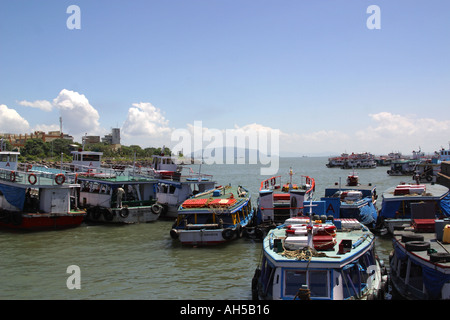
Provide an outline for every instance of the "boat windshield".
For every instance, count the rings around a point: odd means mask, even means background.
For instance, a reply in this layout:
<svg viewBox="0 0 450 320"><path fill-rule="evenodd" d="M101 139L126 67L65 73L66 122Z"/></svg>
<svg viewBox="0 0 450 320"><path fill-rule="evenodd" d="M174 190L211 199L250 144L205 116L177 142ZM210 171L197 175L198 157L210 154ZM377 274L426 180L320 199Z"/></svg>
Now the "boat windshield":
<svg viewBox="0 0 450 320"><path fill-rule="evenodd" d="M296 296L301 288L309 288L311 297L322 298L329 298L329 278L327 270L298 270L287 269L285 272L285 289L284 296Z"/></svg>

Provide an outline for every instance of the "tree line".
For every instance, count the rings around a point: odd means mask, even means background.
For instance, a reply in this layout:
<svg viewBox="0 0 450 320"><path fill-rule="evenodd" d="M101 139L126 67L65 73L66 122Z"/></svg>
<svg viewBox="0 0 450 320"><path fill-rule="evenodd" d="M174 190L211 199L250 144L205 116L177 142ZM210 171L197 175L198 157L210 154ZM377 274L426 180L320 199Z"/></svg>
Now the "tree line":
<svg viewBox="0 0 450 320"><path fill-rule="evenodd" d="M71 152L82 148L82 144L65 139L56 139L49 142L45 142L41 139L28 139L24 146L20 148L20 154L19 161L36 161L46 159L51 159L57 161L61 160L61 154L63 154L63 161L71 161L72 157ZM171 155L170 149L166 147L162 148L149 147L144 149L137 145L125 146L123 145L116 150L106 143L97 143L93 144L86 144L84 150L87 151L103 152L103 158L127 160L132 160L136 155L136 159L140 159L149 158L154 155ZM4 150L12 150L12 147L8 140L4 140Z"/></svg>

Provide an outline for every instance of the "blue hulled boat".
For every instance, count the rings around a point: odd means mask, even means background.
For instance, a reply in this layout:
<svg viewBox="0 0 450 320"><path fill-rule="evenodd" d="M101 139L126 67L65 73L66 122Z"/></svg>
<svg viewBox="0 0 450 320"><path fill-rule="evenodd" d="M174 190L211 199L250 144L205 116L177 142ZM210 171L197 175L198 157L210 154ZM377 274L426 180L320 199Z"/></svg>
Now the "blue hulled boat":
<svg viewBox="0 0 450 320"><path fill-rule="evenodd" d="M402 229L404 224L409 226L411 219L433 219L450 217L450 196L448 187L437 184L401 184L390 188L382 193L382 203L379 215L378 228L385 228L389 233L393 233L394 229ZM417 211L413 213L411 209L412 204L422 202L426 203L430 206L431 210Z"/></svg>
<svg viewBox="0 0 450 320"><path fill-rule="evenodd" d="M294 217L289 219L282 225L270 230L263 242L263 254L252 281L252 298L256 300L331 300L362 299L384 299L384 294L387 288L387 275L375 253L375 238L368 228L355 219L338 219L322 221L310 219L314 215L310 213L309 217Z"/></svg>
<svg viewBox="0 0 450 320"><path fill-rule="evenodd" d="M354 173L348 176L346 185L343 186L339 183L325 189L325 196L320 199L325 202L325 215L331 215L335 218L351 218L356 219L370 228L374 228L376 224L378 215L376 207L377 194L376 193L376 187L371 184L365 185L361 185L357 175Z"/></svg>

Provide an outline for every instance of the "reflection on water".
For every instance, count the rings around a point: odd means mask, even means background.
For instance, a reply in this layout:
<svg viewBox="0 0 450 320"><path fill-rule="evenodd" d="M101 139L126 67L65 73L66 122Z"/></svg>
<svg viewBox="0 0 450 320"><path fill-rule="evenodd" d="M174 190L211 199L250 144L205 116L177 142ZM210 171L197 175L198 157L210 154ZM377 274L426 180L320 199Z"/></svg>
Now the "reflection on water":
<svg viewBox="0 0 450 320"><path fill-rule="evenodd" d="M83 224L78 228L66 230L31 233L0 231L0 240L2 244L0 267L0 299L236 299L247 300L251 298L251 280L261 255L261 243L246 239L215 247L183 247L169 236L172 221L157 221L152 223L136 225L91 225ZM279 174L286 177L291 166L296 175L308 175L316 179L316 198L322 197L326 186L340 180L344 183L349 170L325 168L327 158L281 158ZM216 181L221 184L243 185L252 192L254 207L261 180L268 178L260 175L260 167L256 165L202 165L202 172L214 175ZM357 171L362 184L371 183L377 186L378 194L408 177L391 177L386 174L387 167ZM65 272L70 265L78 265L81 271L81 290L68 290L66 280L71 275ZM389 253L392 247L389 237L377 237L377 252L387 267Z"/></svg>

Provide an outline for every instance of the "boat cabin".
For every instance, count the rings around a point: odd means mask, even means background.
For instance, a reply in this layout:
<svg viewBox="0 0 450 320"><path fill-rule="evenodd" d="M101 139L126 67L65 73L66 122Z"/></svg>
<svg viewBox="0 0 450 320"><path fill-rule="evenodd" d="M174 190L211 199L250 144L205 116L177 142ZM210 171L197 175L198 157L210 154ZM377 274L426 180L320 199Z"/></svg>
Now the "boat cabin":
<svg viewBox="0 0 450 320"><path fill-rule="evenodd" d="M17 170L18 162L18 157L20 154L19 152L9 151L0 151L0 169L5 169L14 171Z"/></svg>
<svg viewBox="0 0 450 320"><path fill-rule="evenodd" d="M86 171L100 168L101 164L101 158L103 154L102 152L84 151L80 150L78 151L72 151L72 165L74 165L75 169L75 171Z"/></svg>

